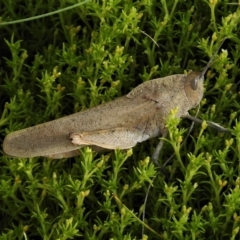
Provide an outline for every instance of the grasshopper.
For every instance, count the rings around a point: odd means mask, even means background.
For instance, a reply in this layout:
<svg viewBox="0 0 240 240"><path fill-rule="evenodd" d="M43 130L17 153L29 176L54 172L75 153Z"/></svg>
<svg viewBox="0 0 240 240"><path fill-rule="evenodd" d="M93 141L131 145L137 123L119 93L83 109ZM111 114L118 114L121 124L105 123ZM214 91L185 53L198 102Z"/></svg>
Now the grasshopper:
<svg viewBox="0 0 240 240"><path fill-rule="evenodd" d="M176 115L177 118L187 118L199 123L203 121L188 114L188 111L199 104L203 96L204 89L203 85L204 79L204 75L211 64L213 57L218 53L216 52L205 67L202 72L192 72L188 74L178 74L156 79L150 80L141 84L135 88L126 95L111 101L83 111L61 118L31 127L13 132L7 135L3 143L3 149L6 154L15 157L27 158L41 156L53 158L57 159L79 155L79 148L86 146L91 146L94 150L105 149L128 149L134 147L136 144L161 135L165 137L168 131L165 125L167 117L172 109L177 107L178 111ZM156 164L163 143L161 139L153 155L153 159ZM208 122L209 125L221 131L227 131L226 129L215 123Z"/></svg>

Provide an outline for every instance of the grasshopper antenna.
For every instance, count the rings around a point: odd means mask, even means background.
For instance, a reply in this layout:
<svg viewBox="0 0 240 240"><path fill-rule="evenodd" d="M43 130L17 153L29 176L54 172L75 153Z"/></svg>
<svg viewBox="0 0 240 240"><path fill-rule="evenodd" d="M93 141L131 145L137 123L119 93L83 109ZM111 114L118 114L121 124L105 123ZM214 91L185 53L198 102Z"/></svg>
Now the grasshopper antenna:
<svg viewBox="0 0 240 240"><path fill-rule="evenodd" d="M222 46L222 45L227 38L225 37L220 43L220 44L217 49L214 53L212 57L211 57L209 61L201 73L199 78L202 79L204 79L204 76L209 68L212 64L213 59L215 58L219 51Z"/></svg>

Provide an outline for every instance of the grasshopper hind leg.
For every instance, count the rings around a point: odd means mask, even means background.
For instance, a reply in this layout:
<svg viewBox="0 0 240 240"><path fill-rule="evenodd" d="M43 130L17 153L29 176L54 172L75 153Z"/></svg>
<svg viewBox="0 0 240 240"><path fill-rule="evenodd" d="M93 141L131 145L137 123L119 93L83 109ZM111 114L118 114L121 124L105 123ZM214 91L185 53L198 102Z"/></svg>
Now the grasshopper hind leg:
<svg viewBox="0 0 240 240"><path fill-rule="evenodd" d="M128 149L135 146L137 143L143 141L144 136L142 131L136 128L126 128L120 127L118 128L113 128L109 129L84 132L77 133L73 132L69 134L69 137L71 141L74 145L82 146L87 145L87 146L92 145L108 149Z"/></svg>

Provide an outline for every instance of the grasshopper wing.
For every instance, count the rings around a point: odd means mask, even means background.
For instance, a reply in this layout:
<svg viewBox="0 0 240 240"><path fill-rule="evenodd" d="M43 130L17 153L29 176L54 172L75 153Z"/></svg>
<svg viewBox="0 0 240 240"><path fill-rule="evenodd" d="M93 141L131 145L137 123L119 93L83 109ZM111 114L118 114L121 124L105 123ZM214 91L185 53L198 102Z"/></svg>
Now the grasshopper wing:
<svg viewBox="0 0 240 240"><path fill-rule="evenodd" d="M92 136L87 132L93 132L102 133L105 139L107 135L105 130L122 128L122 130L117 130L123 137L123 129L134 128L144 121L145 115L151 109L152 105L149 101L137 102L124 96L113 101L65 117L48 122L24 129L13 132L7 135L3 143L3 150L7 155L15 157L27 157L46 156L54 158L58 158L74 156L79 154L78 149L82 146L86 146L86 143L79 145L73 144L69 136L70 133L84 133L84 136ZM89 145L94 145L94 140L89 141ZM98 141L98 146L103 145ZM141 110L144 110L145 114L141 113ZM111 136L109 136L109 141L111 141ZM131 146L136 144L130 143ZM137 130L134 130L136 135Z"/></svg>

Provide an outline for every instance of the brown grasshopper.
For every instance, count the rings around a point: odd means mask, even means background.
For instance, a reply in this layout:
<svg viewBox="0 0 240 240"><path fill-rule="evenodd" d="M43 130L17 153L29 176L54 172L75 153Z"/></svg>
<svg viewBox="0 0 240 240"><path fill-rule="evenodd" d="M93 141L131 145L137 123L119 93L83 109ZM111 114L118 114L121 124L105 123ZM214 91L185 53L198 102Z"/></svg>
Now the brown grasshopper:
<svg viewBox="0 0 240 240"><path fill-rule="evenodd" d="M136 144L161 135L165 137L168 131L165 126L167 117L172 109L177 107L178 111L176 115L177 118L188 118L196 122L201 122L201 120L189 115L188 111L199 104L203 96L203 87L204 75L211 64L212 58L207 65L201 73L196 72L192 72L188 74L178 74L151 80L139 85L126 95L117 99L83 111L55 120L21 130L13 132L6 136L3 143L3 149L6 154L11 156L24 158L40 156L44 156L52 158L57 158L70 157L79 155L79 147L92 146L94 150L95 148L114 149L128 149L134 147ZM157 163L158 156L164 141L160 141L153 155L154 162ZM209 125L221 131L228 131L215 123L209 122Z"/></svg>

